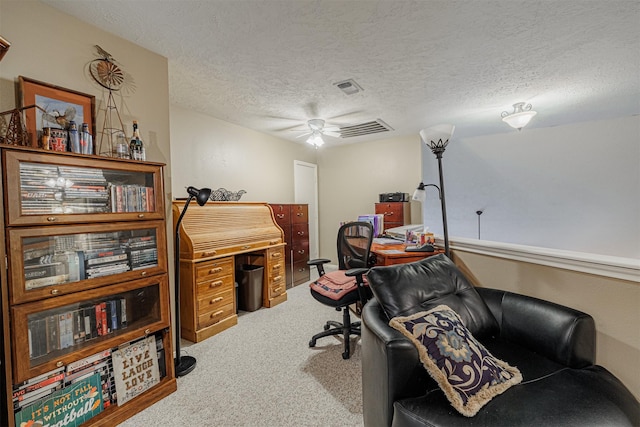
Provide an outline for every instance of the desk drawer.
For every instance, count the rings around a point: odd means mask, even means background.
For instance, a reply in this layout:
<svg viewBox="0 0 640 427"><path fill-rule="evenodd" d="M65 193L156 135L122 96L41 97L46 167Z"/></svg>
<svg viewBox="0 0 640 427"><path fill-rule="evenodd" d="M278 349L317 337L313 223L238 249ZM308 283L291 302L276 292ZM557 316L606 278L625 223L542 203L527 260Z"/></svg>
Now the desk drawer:
<svg viewBox="0 0 640 427"><path fill-rule="evenodd" d="M282 277L281 275L281 279L277 281L272 282L268 289L269 300L270 299L272 299L286 292L286 286L283 275Z"/></svg>
<svg viewBox="0 0 640 427"><path fill-rule="evenodd" d="M209 282L222 276L233 274L233 257L227 257L220 259L201 263L196 265L196 282L198 283Z"/></svg>
<svg viewBox="0 0 640 427"><path fill-rule="evenodd" d="M214 310L204 313L200 313L198 316L198 324L197 328L200 329L215 324L228 317L235 314L235 307L233 301L231 303L218 307Z"/></svg>
<svg viewBox="0 0 640 427"><path fill-rule="evenodd" d="M220 309L226 305L234 302L234 292L233 288L226 288L222 291L211 295L204 295L200 298L198 298L198 302L197 304L199 313L206 313L216 311Z"/></svg>
<svg viewBox="0 0 640 427"><path fill-rule="evenodd" d="M213 278L208 281L204 281L197 284L197 292L196 297L197 299L208 297L229 290L234 291L234 282L233 275L226 275Z"/></svg>

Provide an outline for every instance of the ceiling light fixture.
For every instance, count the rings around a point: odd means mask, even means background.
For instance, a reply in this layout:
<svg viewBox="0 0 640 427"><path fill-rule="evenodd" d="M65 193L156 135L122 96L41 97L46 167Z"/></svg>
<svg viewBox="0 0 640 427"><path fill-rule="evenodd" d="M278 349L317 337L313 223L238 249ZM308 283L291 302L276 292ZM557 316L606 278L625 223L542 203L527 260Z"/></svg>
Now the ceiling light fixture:
<svg viewBox="0 0 640 427"><path fill-rule="evenodd" d="M314 130L310 137L308 138L306 142L313 145L317 148L323 145L324 144L324 140L322 138L320 131L318 131Z"/></svg>
<svg viewBox="0 0 640 427"><path fill-rule="evenodd" d="M516 129L520 130L530 122L530 121L538 112L531 110L532 106L531 104L527 104L524 102L519 102L514 104L513 105L514 111L510 113L504 110L501 115L504 122L508 124L512 127Z"/></svg>

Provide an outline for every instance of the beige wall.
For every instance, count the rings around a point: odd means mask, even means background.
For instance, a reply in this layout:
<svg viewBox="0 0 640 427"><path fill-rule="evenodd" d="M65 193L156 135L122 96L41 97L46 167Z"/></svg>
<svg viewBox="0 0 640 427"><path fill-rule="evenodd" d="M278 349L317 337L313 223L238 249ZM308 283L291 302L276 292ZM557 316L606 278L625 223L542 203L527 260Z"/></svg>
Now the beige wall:
<svg viewBox="0 0 640 427"><path fill-rule="evenodd" d="M640 397L640 366L637 362L640 358L640 283L610 278L528 263L509 260L469 253L456 250L454 253L456 262L477 286L507 290L555 302L587 313L594 317L597 331L597 363L608 369L628 387L636 397Z"/></svg>
<svg viewBox="0 0 640 427"><path fill-rule="evenodd" d="M316 164L316 150L308 144L301 144L283 140L196 112L175 106L171 106L171 137L172 145L171 160L174 166L174 174L172 182L175 197L186 197L185 187L190 186L228 189L233 192L242 189L248 192L242 196L242 201L266 201L272 203L294 203L294 188L293 169L294 159Z"/></svg>
<svg viewBox="0 0 640 427"><path fill-rule="evenodd" d="M0 63L0 112L18 107L16 96L16 82L19 75L96 96L97 114L104 105L105 90L93 81L87 71L88 62L96 58L96 44L112 54L124 70L134 78L135 92L126 97L123 104L119 104L121 116L127 131L131 135L132 120L138 120L141 128L141 136L147 147L147 160L166 163L164 171L165 197L168 236L172 236L170 219L171 181L169 126L168 65L165 58L58 11L37 1L16 1L0 0L0 34L11 43L11 47ZM101 131L104 121L104 114L98 114L96 125L97 132ZM173 253L172 239L168 239L169 253ZM98 134L95 142L99 142Z"/></svg>
<svg viewBox="0 0 640 427"><path fill-rule="evenodd" d="M418 135L406 137L389 139L361 144L349 144L318 149L319 213L320 257L336 260L336 237L340 222L357 219L357 215L374 213L375 203L379 201L379 193L400 192L412 194L420 181L421 173L421 143ZM412 223L421 223L421 204L412 201Z"/></svg>

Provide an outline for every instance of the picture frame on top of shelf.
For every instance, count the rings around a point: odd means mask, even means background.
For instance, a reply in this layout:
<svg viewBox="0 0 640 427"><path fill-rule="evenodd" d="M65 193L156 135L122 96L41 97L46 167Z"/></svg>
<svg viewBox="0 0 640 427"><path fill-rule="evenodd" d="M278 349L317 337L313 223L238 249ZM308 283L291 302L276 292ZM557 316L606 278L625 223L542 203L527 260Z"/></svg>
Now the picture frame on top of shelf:
<svg viewBox="0 0 640 427"><path fill-rule="evenodd" d="M56 129L67 129L71 120L75 121L79 130L83 122L87 123L91 134L95 136L95 96L28 78L20 75L18 81L18 96L21 107L36 104L39 108L25 110L25 124L29 137L31 147L38 148L40 144L41 135L43 127L50 127Z"/></svg>
<svg viewBox="0 0 640 427"><path fill-rule="evenodd" d="M2 60L2 59L9 49L11 45L9 41L0 36L0 60Z"/></svg>

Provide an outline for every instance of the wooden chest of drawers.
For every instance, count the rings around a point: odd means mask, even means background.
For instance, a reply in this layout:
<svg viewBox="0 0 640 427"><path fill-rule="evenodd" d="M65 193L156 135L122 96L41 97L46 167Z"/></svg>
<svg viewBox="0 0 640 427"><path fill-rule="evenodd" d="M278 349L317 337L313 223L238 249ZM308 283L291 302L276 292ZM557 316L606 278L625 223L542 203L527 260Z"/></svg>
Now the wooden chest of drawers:
<svg viewBox="0 0 640 427"><path fill-rule="evenodd" d="M308 204L271 204L276 222L284 232L286 245L286 268L288 273L286 284L288 288L306 282L310 280L310 271L307 262L309 259L309 237Z"/></svg>
<svg viewBox="0 0 640 427"><path fill-rule="evenodd" d="M410 215L411 217L410 203L406 202L382 202L375 204L375 214L384 214L384 230L405 225L410 224L411 220Z"/></svg>

